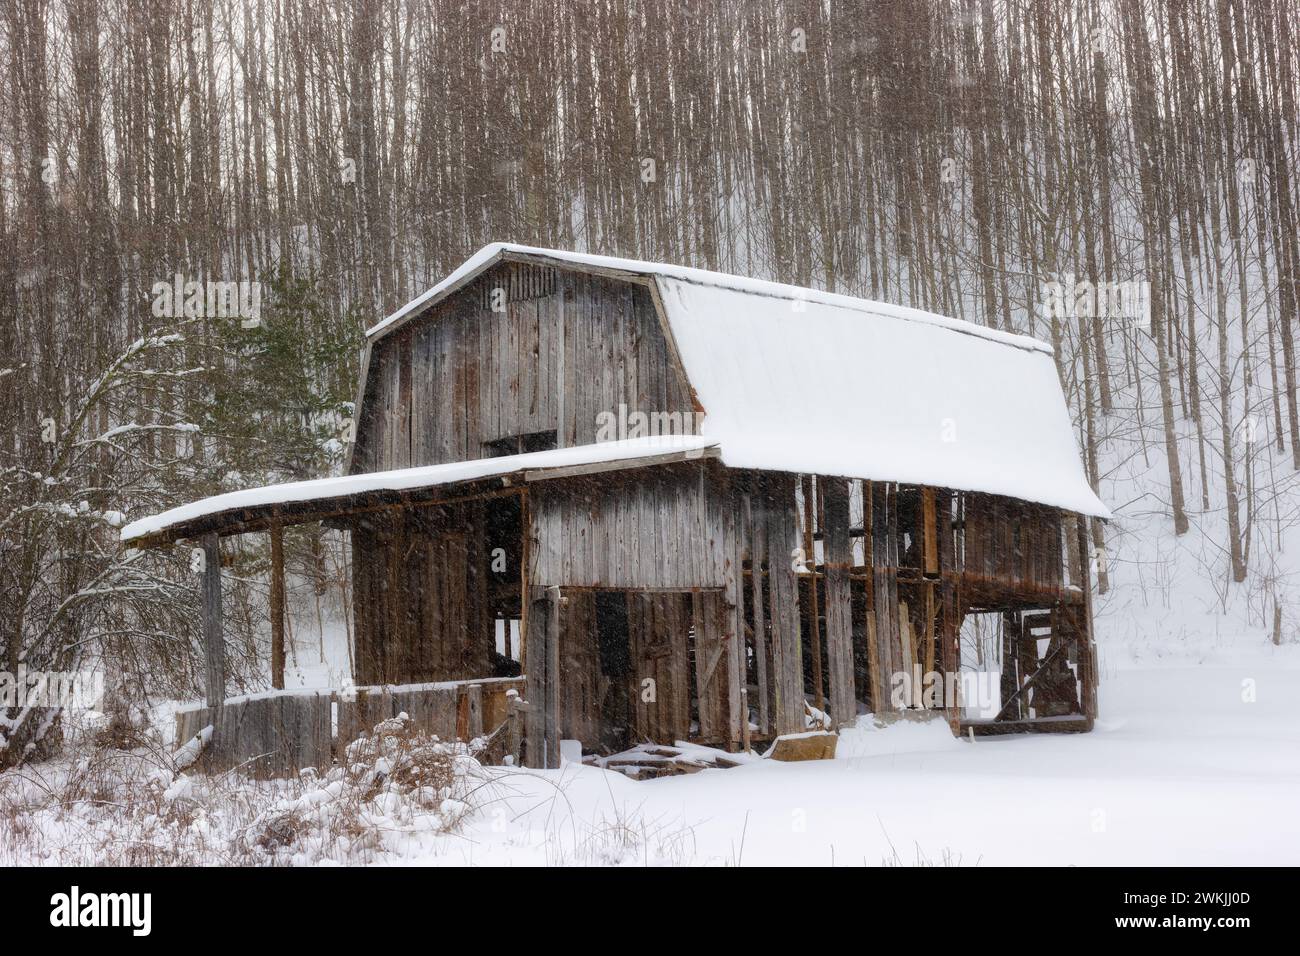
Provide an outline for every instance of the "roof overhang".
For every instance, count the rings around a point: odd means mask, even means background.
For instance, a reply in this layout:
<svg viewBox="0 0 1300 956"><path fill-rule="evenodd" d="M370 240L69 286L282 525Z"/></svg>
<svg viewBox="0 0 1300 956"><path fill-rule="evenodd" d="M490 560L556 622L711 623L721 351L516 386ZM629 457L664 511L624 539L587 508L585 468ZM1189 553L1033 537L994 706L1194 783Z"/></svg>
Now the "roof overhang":
<svg viewBox="0 0 1300 956"><path fill-rule="evenodd" d="M714 441L704 437L672 435L623 440L538 452L413 468L279 484L230 492L193 502L125 525L120 535L124 545L141 548L165 546L179 540L196 539L209 534L227 535L267 530L275 526L359 516L380 510L431 505L487 496L534 482L718 457L719 451Z"/></svg>

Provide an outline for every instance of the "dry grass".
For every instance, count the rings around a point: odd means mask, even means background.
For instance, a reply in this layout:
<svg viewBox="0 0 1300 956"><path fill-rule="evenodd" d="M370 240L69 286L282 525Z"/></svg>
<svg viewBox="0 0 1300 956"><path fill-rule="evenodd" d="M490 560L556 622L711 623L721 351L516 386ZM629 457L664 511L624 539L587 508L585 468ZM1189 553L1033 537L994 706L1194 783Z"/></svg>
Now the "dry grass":
<svg viewBox="0 0 1300 956"><path fill-rule="evenodd" d="M0 774L0 864L127 865L272 865L370 862L455 831L467 813L490 797L490 780L466 745L447 743L413 729L404 715L377 725L372 733L353 742L335 767L304 771L296 780L256 780L238 771L216 774L178 771L158 737L119 725L72 745L59 759Z"/></svg>

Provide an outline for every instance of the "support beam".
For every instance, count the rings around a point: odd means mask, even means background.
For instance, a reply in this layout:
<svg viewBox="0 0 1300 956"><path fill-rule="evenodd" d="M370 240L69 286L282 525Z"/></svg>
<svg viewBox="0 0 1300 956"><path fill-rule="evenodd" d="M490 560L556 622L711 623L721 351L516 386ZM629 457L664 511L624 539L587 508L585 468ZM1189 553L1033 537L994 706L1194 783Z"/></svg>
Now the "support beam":
<svg viewBox="0 0 1300 956"><path fill-rule="evenodd" d="M205 656L205 688L208 708L218 708L225 700L224 668L224 647L222 613L220 553L219 538L217 533L209 533L202 538L204 559L202 593L202 627Z"/></svg>
<svg viewBox="0 0 1300 956"><path fill-rule="evenodd" d="M825 711L820 613L817 579L815 573L809 577L809 618L811 665L815 707L820 711ZM804 474L801 479L804 514L803 552L805 556L805 565L815 572L817 566L814 535L814 517L816 513L816 488L813 476Z"/></svg>
<svg viewBox="0 0 1300 956"><path fill-rule="evenodd" d="M271 558L270 588L271 644L271 681L273 689L283 689L285 685L285 596L283 542L282 524L274 524L270 530Z"/></svg>
<svg viewBox="0 0 1300 956"><path fill-rule="evenodd" d="M528 588L530 608L526 639L526 676L527 707L525 711L525 745L527 766L540 769L559 767L559 703L560 699L559 644L562 598L558 586Z"/></svg>
<svg viewBox="0 0 1300 956"><path fill-rule="evenodd" d="M1097 659L1097 649L1093 639L1093 606L1091 584L1091 564L1086 532L1087 518L1076 516L1079 543L1080 579L1084 599L1077 630L1077 651L1079 663L1081 705L1090 727L1098 712L1097 696L1099 675Z"/></svg>
<svg viewBox="0 0 1300 956"><path fill-rule="evenodd" d="M875 482L865 486L870 493L864 495L864 507L870 510L869 516L864 516L870 527L870 553L874 639L869 638L872 651L871 669L874 675L873 709L878 714L896 710L890 692L895 674L911 674L911 663L904 664L898 597L898 572L896 498L894 490L888 483Z"/></svg>
<svg viewBox="0 0 1300 956"><path fill-rule="evenodd" d="M545 588L533 586L524 591L529 608L526 629L524 633L525 648L526 706L524 712L524 745L526 766L538 769L545 767L546 631L548 617Z"/></svg>
<svg viewBox="0 0 1300 956"><path fill-rule="evenodd" d="M849 534L849 487L846 479L823 478L818 481L824 508L825 585L827 653L830 683L830 711L835 729L853 724L856 719L856 702L854 686L851 596L848 574L853 561L851 540Z"/></svg>
<svg viewBox="0 0 1300 956"><path fill-rule="evenodd" d="M937 576L940 571L940 561L935 488L925 486L921 490L923 538L923 565L924 573L929 576Z"/></svg>
<svg viewBox="0 0 1300 956"><path fill-rule="evenodd" d="M799 588L792 560L799 543L796 503L794 493L796 478L770 474L766 479L762 501L765 514L768 557L769 610L773 671L774 732L778 734L798 733L805 730L803 669L800 630Z"/></svg>
<svg viewBox="0 0 1300 956"><path fill-rule="evenodd" d="M752 494L746 494L744 501L747 525L749 532L751 571L751 603L753 614L758 694L758 724L760 732L765 735L772 732L771 706L771 678L769 674L765 596L764 582L767 577L762 565L766 560L766 532L765 515L760 498L757 504Z"/></svg>
<svg viewBox="0 0 1300 956"><path fill-rule="evenodd" d="M1002 637L1000 699L1004 708L1012 701L1018 701L1019 680L1017 674L1017 666L1021 631L1019 615L1013 611L1005 611L1002 616ZM1023 716L1018 702L1012 716L1018 719Z"/></svg>
<svg viewBox="0 0 1300 956"><path fill-rule="evenodd" d="M545 767L554 769L560 766L560 685L561 681L559 648L560 638L562 597L558 586L551 586L546 589L547 607L545 634L545 683L544 692L545 704L544 725L545 753Z"/></svg>
<svg viewBox="0 0 1300 956"><path fill-rule="evenodd" d="M1042 661L1034 672L1028 676L1013 694L1009 700L1005 700L994 720L1015 719L1016 712L1023 715L1027 709L1023 701L1027 700L1025 695L1048 670L1049 666L1065 651L1068 642L1060 641L1055 648Z"/></svg>
<svg viewBox="0 0 1300 956"><path fill-rule="evenodd" d="M739 503L733 494L733 504L724 511L723 517L726 560L724 565L725 633L722 637L726 664L726 712L728 729L725 735L729 748L742 747L748 736L749 713L742 696L746 683L747 662L744 613L743 545L744 523Z"/></svg>

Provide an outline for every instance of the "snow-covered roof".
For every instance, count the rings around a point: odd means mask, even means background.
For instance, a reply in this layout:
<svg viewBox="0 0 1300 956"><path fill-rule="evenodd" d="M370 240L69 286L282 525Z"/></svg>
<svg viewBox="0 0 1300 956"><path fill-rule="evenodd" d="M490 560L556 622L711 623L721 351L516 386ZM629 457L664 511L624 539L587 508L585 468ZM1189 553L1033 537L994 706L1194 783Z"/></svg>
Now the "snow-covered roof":
<svg viewBox="0 0 1300 956"><path fill-rule="evenodd" d="M359 497L409 492L524 473L541 472L544 478L549 471L589 465L634 466L647 464L649 459L665 460L695 458L711 452L714 442L702 436L673 436L644 437L544 451L396 470L299 481L233 491L193 502L130 523L121 530L122 542L129 544L165 534L168 538L187 537L205 528L205 521L221 516L233 519L244 517L263 519L271 517L271 510L307 504L319 511L354 503Z"/></svg>
<svg viewBox="0 0 1300 956"><path fill-rule="evenodd" d="M1037 340L918 310L783 284L676 266L496 242L480 250L444 280L370 329L366 336L372 342L460 288L499 260L515 258L642 276L655 281L669 330L689 381L704 410L703 435L719 445L722 461L729 466L893 481L999 494L1105 518L1111 514L1088 485L1050 347Z"/></svg>

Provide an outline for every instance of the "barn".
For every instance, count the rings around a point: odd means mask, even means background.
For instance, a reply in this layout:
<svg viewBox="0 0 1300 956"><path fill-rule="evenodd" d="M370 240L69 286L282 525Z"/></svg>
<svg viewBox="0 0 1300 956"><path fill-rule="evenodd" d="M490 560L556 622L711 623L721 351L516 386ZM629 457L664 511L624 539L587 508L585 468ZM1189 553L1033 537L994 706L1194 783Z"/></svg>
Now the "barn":
<svg viewBox="0 0 1300 956"><path fill-rule="evenodd" d="M749 749L780 737L910 709L940 711L956 732L1088 731L1096 715L1096 658L1091 629L1089 520L1110 515L1086 479L1051 349L1039 341L912 309L786 285L681 267L508 244L481 249L446 279L368 330L348 465L341 476L231 492L135 521L121 532L129 546L160 547L187 540L208 556L204 575L209 721L226 706L222 668L220 538L241 533L272 535L273 681L283 684L282 527L321 520L351 535L355 684L399 696L419 688L458 688L459 734L517 720L516 758L533 767L557 766L562 750L609 755L643 742L691 742L725 750ZM1001 636L997 700L980 714L950 692L976 664L962 658L962 626L972 616L996 619ZM504 686L508 700L484 701Z"/></svg>

